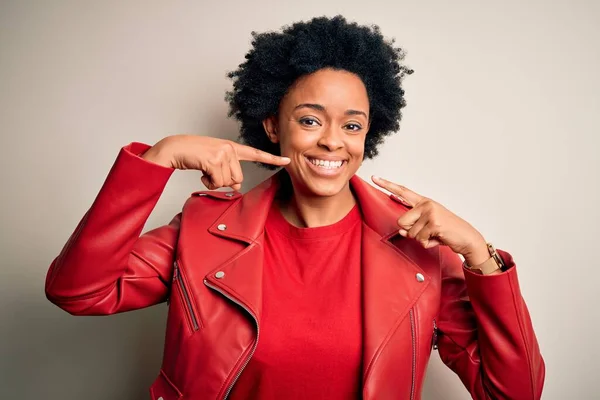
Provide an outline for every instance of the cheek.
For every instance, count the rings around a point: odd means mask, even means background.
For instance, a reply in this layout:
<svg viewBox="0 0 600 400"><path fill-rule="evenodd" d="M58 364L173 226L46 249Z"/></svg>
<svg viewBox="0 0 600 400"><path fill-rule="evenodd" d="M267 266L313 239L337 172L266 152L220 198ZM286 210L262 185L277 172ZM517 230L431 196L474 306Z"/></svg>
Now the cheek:
<svg viewBox="0 0 600 400"><path fill-rule="evenodd" d="M353 140L349 141L348 146L348 151L353 157L358 158L361 160L363 159L365 146L365 136L363 135L358 136L360 137L352 138Z"/></svg>
<svg viewBox="0 0 600 400"><path fill-rule="evenodd" d="M304 152L309 149L315 146L316 142L313 137L315 135L310 135L310 133L297 129L290 129L280 136L280 141L281 149L289 154L296 152Z"/></svg>

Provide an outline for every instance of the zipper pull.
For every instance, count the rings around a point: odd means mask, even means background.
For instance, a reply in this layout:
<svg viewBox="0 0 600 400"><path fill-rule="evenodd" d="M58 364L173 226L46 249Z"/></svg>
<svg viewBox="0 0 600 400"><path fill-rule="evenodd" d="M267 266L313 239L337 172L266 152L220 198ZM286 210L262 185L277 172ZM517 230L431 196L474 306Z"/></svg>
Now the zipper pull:
<svg viewBox="0 0 600 400"><path fill-rule="evenodd" d="M437 350L438 348L438 330L437 326L436 321L437 320L433 319L433 331L432 346L433 350Z"/></svg>
<svg viewBox="0 0 600 400"><path fill-rule="evenodd" d="M174 262L174 266L173 281L174 283L177 280L178 276L178 266L177 262Z"/></svg>
<svg viewBox="0 0 600 400"><path fill-rule="evenodd" d="M174 262L174 273L173 271L172 285L177 279L178 273L178 269L177 262ZM172 290L172 286L171 286L169 295L167 299L167 306L169 306L171 301Z"/></svg>

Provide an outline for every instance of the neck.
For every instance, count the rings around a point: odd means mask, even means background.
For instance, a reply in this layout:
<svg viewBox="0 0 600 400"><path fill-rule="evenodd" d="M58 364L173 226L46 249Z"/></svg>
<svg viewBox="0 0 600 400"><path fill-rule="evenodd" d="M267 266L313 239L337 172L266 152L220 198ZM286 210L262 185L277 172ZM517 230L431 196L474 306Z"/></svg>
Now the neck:
<svg viewBox="0 0 600 400"><path fill-rule="evenodd" d="M282 214L288 222L295 226L305 228L324 226L333 224L344 218L351 210L357 204L348 182L340 192L332 196L318 196L298 190L288 181L291 191L288 196L283 197L279 200L278 204Z"/></svg>

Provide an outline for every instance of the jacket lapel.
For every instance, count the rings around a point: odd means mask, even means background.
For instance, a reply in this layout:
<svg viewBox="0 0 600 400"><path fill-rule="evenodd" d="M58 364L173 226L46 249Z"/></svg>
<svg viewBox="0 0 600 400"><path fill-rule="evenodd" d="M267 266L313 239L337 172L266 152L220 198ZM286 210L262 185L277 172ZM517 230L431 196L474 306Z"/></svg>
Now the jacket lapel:
<svg viewBox="0 0 600 400"><path fill-rule="evenodd" d="M368 378L374 363L387 344L396 328L429 284L429 279L419 266L389 240L395 237L402 242L402 247L418 245L410 239L403 238L397 234L398 229L397 220L407 209L356 176L351 179L352 188L358 199L365 222L363 226L361 260L362 264L363 312L363 385ZM423 274L424 281L417 280L417 274Z"/></svg>
<svg viewBox="0 0 600 400"><path fill-rule="evenodd" d="M225 262L219 265L205 277L209 284L217 288L233 300L249 310L254 316L257 322L260 321L262 306L263 243L265 222L278 188L277 180L273 178L266 180L240 198L220 216L213 223L209 228L209 232L216 236L233 241L240 242L245 246L232 248L231 253ZM217 272L225 274L218 278Z"/></svg>
<svg viewBox="0 0 600 400"><path fill-rule="evenodd" d="M355 175L349 182L356 197L364 219L361 250L363 297L363 370L364 380L368 379L370 369L385 346L394 330L429 284L429 277L398 247L417 246L408 239L401 239L402 246L396 246L389 241L397 235L397 219L406 211L404 207ZM264 225L278 188L280 171L238 199L208 229L213 235L244 244L242 247L232 247L232 253L225 262L213 269L206 277L210 284L218 288L250 311L260 321L262 301L262 277ZM217 278L217 272L224 272L223 278ZM415 277L421 273L424 279L420 281Z"/></svg>

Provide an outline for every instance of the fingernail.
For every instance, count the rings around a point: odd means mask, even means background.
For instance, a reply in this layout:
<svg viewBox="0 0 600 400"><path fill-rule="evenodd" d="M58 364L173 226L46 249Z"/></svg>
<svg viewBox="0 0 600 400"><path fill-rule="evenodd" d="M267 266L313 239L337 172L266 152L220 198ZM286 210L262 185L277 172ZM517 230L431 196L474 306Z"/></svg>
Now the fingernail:
<svg viewBox="0 0 600 400"><path fill-rule="evenodd" d="M407 235L407 231L403 229L401 229L400 228L399 233L401 236L405 236Z"/></svg>
<svg viewBox="0 0 600 400"><path fill-rule="evenodd" d="M413 205L409 202L401 197L394 194L391 195L391 196L393 200L394 200L400 203L409 208L413 208Z"/></svg>
<svg viewBox="0 0 600 400"><path fill-rule="evenodd" d="M410 204L406 201L406 200L399 196L395 194L391 194L392 199L397 201L403 204L408 205Z"/></svg>

